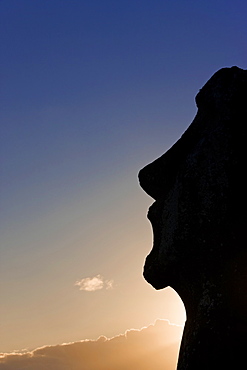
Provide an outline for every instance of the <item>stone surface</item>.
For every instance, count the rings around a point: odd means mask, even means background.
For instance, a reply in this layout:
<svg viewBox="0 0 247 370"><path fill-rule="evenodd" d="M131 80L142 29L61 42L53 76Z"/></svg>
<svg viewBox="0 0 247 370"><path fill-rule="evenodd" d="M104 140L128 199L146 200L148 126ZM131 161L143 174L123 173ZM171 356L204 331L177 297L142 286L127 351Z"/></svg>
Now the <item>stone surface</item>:
<svg viewBox="0 0 247 370"><path fill-rule="evenodd" d="M247 154L247 71L236 67L222 69L215 73L199 92L196 97L198 111L192 123L179 140L162 156L141 170L139 174L140 185L155 201L148 213L153 229L154 238L152 250L146 259L144 270L144 278L158 290L170 286L176 290L182 299L186 308L187 318L179 358L178 369L222 369L226 367L238 368L238 364L245 360L245 348L247 344L247 190L246 162Z"/></svg>

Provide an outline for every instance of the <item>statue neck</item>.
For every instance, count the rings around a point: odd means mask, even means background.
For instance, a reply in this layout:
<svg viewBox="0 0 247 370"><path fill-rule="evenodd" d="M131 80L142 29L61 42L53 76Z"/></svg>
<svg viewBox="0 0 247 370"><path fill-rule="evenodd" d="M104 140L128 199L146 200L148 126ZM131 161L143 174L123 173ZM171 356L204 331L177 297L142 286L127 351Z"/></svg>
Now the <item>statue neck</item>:
<svg viewBox="0 0 247 370"><path fill-rule="evenodd" d="M226 292L225 289L221 289L222 284L217 285L207 283L200 295L196 295L197 299L191 299L190 304L188 299L184 302L187 313L187 319L182 340L177 370L209 370L229 368L235 369L242 368L243 364L246 360L247 332L247 318L246 291L240 291L239 287L235 286L235 290Z"/></svg>

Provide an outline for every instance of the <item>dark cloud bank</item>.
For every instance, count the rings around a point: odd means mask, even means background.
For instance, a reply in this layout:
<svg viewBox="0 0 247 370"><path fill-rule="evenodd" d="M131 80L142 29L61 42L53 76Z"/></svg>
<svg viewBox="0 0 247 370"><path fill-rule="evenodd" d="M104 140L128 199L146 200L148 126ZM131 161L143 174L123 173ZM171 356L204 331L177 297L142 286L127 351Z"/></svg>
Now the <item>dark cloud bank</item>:
<svg viewBox="0 0 247 370"><path fill-rule="evenodd" d="M54 346L46 346L27 353L19 354L2 354L0 361L0 370L104 370L165 370L174 370L176 367L180 341L182 333L182 327L170 324L167 320L157 320L154 324L140 330L130 330L123 334L110 339L101 336L97 341L89 340Z"/></svg>

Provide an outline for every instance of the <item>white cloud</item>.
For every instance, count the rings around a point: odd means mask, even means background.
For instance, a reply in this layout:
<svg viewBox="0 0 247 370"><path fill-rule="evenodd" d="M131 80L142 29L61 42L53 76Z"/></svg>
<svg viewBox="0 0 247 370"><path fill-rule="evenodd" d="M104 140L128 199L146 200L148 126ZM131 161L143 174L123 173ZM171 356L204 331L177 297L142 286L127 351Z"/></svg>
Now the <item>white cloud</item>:
<svg viewBox="0 0 247 370"><path fill-rule="evenodd" d="M97 276L84 278L80 280L76 281L75 286L79 286L79 290L89 291L90 292L103 289L104 288L108 290L113 288L113 280L105 280L102 276L98 274Z"/></svg>
<svg viewBox="0 0 247 370"><path fill-rule="evenodd" d="M0 354L0 370L71 370L91 369L92 370L120 370L124 369L133 370L139 369L144 370L175 370L177 361L179 346L183 329L182 326L172 325L166 320L158 320L153 324L138 330L131 329L125 332L125 333L109 339L103 336L99 337L98 340L87 340L59 345L42 347L31 352L23 353Z"/></svg>
<svg viewBox="0 0 247 370"><path fill-rule="evenodd" d="M106 280L105 283L106 289L108 290L113 288L113 280Z"/></svg>

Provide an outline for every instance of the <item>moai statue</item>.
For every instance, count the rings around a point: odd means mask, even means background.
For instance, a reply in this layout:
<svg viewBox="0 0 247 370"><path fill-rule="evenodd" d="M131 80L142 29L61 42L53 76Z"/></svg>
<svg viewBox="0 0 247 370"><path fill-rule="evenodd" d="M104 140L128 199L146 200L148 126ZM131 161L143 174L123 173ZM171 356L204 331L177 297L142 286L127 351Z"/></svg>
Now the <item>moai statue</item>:
<svg viewBox="0 0 247 370"><path fill-rule="evenodd" d="M149 208L148 217L152 224L154 237L153 248L147 257L144 268L144 277L156 290L170 286L179 294L185 306L187 317L181 345L177 370L247 369L245 353L247 357L247 175L245 171L247 167L247 71L236 67L222 69L215 73L199 92L196 97L198 111L192 123L179 140L163 155L142 169L139 174L140 185L156 202Z"/></svg>

